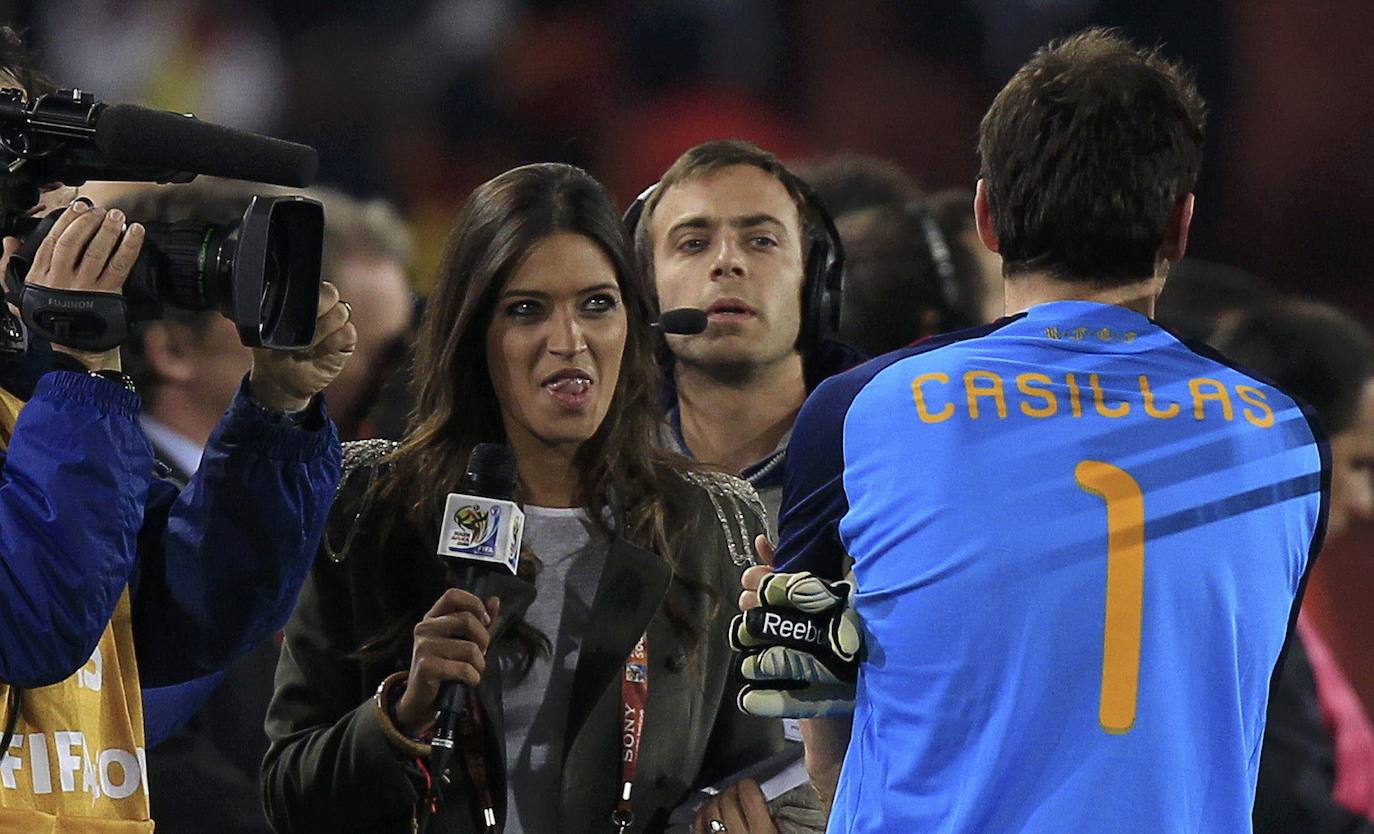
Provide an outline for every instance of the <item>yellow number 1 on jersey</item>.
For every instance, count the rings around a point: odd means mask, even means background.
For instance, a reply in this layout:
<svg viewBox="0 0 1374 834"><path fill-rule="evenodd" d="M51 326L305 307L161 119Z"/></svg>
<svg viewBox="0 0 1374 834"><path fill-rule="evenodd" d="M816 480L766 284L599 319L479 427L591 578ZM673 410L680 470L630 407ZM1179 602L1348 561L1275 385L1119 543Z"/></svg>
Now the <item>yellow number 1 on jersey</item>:
<svg viewBox="0 0 1374 834"><path fill-rule="evenodd" d="M1108 546L1102 678L1098 720L1106 732L1118 735L1131 731L1135 718L1140 661L1144 566L1144 500L1140 485L1124 470L1104 462L1084 460L1076 466L1075 477L1080 488L1105 500L1107 514Z"/></svg>

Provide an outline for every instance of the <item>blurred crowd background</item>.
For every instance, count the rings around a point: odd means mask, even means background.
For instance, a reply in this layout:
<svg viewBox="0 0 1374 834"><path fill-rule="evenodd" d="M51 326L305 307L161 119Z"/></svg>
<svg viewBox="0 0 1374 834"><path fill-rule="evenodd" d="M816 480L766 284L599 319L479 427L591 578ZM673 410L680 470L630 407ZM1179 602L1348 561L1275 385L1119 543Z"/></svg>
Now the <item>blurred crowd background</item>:
<svg viewBox="0 0 1374 834"><path fill-rule="evenodd" d="M417 232L416 281L426 286L453 208L474 185L526 160L566 161L585 166L627 202L687 147L708 137L741 136L794 160L842 151L880 156L904 166L926 190L971 186L977 171L975 145L978 120L996 91L1039 43L1090 23L1115 25L1195 67L1201 91L1212 108L1193 242L1195 255L1244 268L1278 285L1374 312L1365 284L1374 270L1374 248L1359 244L1374 236L1374 99L1367 86L1374 73L1374 11L1364 0L887 0L609 0L603 3L562 0L260 0L226 4L204 0L24 0L0 4L6 18L22 25L56 83L92 90L103 100L144 103L312 144L321 152L321 183L396 202Z"/></svg>
<svg viewBox="0 0 1374 834"><path fill-rule="evenodd" d="M474 185L527 161L565 161L587 167L626 204L690 145L711 137L747 137L792 162L848 151L887 159L904 168L926 192L973 186L977 122L997 90L1038 44L1089 24L1114 25L1194 67L1211 114L1190 255L1244 269L1283 292L1332 301L1368 319L1374 310L1367 284L1374 271L1374 94L1374 8L1364 0L843 0L609 0L602 2L535 0L242 0L24 0L0 3L4 18L25 29L42 65L57 85L87 88L102 100L193 112L203 118L312 144L320 150L320 183L394 202L415 233L411 279L421 295L428 286L454 209ZM1355 614L1374 608L1374 580L1368 561L1374 530L1366 523L1321 557L1307 606L1332 643L1368 707L1374 705L1374 629Z"/></svg>

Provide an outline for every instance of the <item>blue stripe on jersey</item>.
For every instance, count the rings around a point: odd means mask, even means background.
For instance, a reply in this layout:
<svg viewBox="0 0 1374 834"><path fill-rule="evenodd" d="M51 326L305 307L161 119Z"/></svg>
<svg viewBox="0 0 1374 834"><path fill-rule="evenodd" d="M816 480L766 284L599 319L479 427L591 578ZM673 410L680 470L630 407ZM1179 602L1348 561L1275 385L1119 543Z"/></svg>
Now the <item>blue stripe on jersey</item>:
<svg viewBox="0 0 1374 834"><path fill-rule="evenodd" d="M1315 410L1306 402L1289 395L1299 408L1317 446L1320 457L1320 470L1317 487L1321 499L1316 527L1308 552L1307 563L1289 613L1288 626L1282 650L1272 672L1269 690L1271 697L1275 688L1292 640L1307 584L1318 556L1324 545L1327 533L1330 507L1331 483L1333 472L1329 438ZM1206 343L1189 339L1180 340L1183 345L1206 358L1234 369L1274 388L1279 388L1273 381L1233 362L1227 357Z"/></svg>
<svg viewBox="0 0 1374 834"><path fill-rule="evenodd" d="M1269 684L1324 526L1330 461L1308 411L1273 386L1228 366L1211 352L1191 349L1144 317L1123 308L1080 302L1039 305L1021 317L888 355L825 383L806 403L794 427L780 524L779 565L836 576L847 552L854 563L866 648L852 738L831 823L832 832L1248 831Z"/></svg>

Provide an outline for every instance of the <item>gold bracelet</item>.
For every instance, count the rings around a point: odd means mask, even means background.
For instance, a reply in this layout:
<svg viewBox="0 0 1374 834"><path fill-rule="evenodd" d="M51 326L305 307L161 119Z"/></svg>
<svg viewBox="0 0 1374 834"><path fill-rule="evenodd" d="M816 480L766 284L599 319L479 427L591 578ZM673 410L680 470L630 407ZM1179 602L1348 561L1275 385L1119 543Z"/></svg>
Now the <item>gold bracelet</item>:
<svg viewBox="0 0 1374 834"><path fill-rule="evenodd" d="M397 724L391 708L397 687L403 687L408 677L408 672L401 671L391 674L380 683L373 699L374 707L383 733L392 745L403 753L428 759L430 753L430 745L413 738L401 731Z"/></svg>

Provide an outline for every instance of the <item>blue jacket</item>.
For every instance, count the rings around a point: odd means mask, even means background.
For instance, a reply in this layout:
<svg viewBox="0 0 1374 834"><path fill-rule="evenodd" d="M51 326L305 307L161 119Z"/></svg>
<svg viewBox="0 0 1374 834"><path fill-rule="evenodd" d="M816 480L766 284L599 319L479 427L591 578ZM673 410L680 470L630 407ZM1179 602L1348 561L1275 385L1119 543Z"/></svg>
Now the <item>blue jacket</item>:
<svg viewBox="0 0 1374 834"><path fill-rule="evenodd" d="M338 435L317 396L303 428L287 425L251 401L242 388L208 441L200 468L183 490L156 476L152 452L136 421L140 398L109 380L60 370L43 376L19 418L6 455L0 458L0 681L29 689L65 680L88 660L126 586L131 590L139 676L144 687L166 686L219 671L276 630L288 617L315 552L341 471Z"/></svg>

